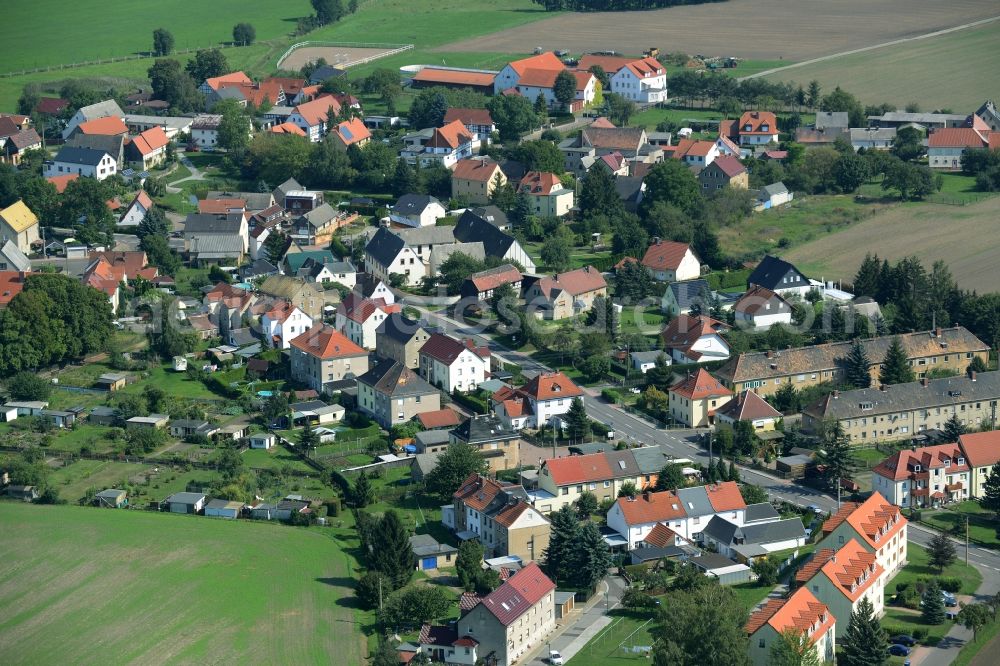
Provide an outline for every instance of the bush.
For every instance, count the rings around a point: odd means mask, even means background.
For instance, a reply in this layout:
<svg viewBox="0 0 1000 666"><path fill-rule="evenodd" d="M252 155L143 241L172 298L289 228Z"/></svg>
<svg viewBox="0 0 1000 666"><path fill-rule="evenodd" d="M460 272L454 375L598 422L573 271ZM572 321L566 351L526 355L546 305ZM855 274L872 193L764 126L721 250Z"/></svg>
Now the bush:
<svg viewBox="0 0 1000 666"><path fill-rule="evenodd" d="M927 638L928 634L928 630L923 628L918 628L913 630L912 635L913 638L919 641L922 641ZM895 635L894 633L890 635Z"/></svg>
<svg viewBox="0 0 1000 666"><path fill-rule="evenodd" d="M939 587L944 591L951 593L958 593L961 588L961 581L957 578L939 578L938 581Z"/></svg>
<svg viewBox="0 0 1000 666"><path fill-rule="evenodd" d="M610 403L619 403L622 399L622 395L619 391L612 389L602 389L601 394L602 399Z"/></svg>

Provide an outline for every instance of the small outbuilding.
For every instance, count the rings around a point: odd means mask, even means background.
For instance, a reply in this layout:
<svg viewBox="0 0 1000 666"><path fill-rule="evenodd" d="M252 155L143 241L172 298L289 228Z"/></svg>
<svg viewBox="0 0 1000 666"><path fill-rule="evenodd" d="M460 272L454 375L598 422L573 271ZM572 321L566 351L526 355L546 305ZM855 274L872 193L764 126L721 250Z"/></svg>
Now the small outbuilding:
<svg viewBox="0 0 1000 666"><path fill-rule="evenodd" d="M20 500L27 502L31 502L36 500L40 497L37 487L29 485L14 485L6 487L4 493L7 497Z"/></svg>
<svg viewBox="0 0 1000 666"><path fill-rule="evenodd" d="M239 517L243 509L244 505L240 502L221 499L214 499L205 504L205 515L230 519L235 519Z"/></svg>
<svg viewBox="0 0 1000 666"><path fill-rule="evenodd" d="M127 493L125 490L117 489L106 489L95 495L94 500L96 506L107 508L121 508L128 505Z"/></svg>
<svg viewBox="0 0 1000 666"><path fill-rule="evenodd" d="M177 492L165 499L162 507L166 510L173 513L179 513L196 514L201 513L205 506L207 498L205 494L190 492Z"/></svg>
<svg viewBox="0 0 1000 666"><path fill-rule="evenodd" d="M257 433L252 435L248 439L249 447L252 449L270 449L275 445L276 441L275 435L271 433Z"/></svg>
<svg viewBox="0 0 1000 666"><path fill-rule="evenodd" d="M575 606L575 592L559 591L554 592L554 601L555 605L556 619L564 619L572 612Z"/></svg>
<svg viewBox="0 0 1000 666"><path fill-rule="evenodd" d="M428 570L451 565L457 557L458 549L446 544L441 544L429 534L413 535L409 538L411 549L414 555L416 568L422 570Z"/></svg>
<svg viewBox="0 0 1000 666"><path fill-rule="evenodd" d="M117 422L119 413L115 408L104 406L99 406L91 409L87 419L89 423L96 425L113 426Z"/></svg>
<svg viewBox="0 0 1000 666"><path fill-rule="evenodd" d="M165 414L151 414L148 416L138 416L130 418L126 422L126 428L130 430L137 429L146 429L165 428L169 421L169 416Z"/></svg>
<svg viewBox="0 0 1000 666"><path fill-rule="evenodd" d="M96 387L111 392L116 391L125 387L128 382L129 375L122 373L105 373L100 376L95 383Z"/></svg>

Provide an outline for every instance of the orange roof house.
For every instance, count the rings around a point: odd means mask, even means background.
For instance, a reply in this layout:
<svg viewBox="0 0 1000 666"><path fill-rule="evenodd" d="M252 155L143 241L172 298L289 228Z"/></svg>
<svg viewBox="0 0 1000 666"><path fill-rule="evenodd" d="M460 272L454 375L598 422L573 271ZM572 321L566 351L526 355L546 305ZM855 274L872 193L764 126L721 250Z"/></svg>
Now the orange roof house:
<svg viewBox="0 0 1000 666"><path fill-rule="evenodd" d="M454 120L439 128L435 128L433 133L426 145L433 148L446 148L455 150L461 146L470 142L474 139L473 135L464 125L460 120Z"/></svg>
<svg viewBox="0 0 1000 666"><path fill-rule="evenodd" d="M683 281L695 279L700 276L700 262L688 243L661 240L657 239L648 248L641 261L642 265L659 281Z"/></svg>
<svg viewBox="0 0 1000 666"><path fill-rule="evenodd" d="M324 360L360 356L367 356L367 352L350 340L340 332L328 325L315 326L291 341L292 346L309 355Z"/></svg>
<svg viewBox="0 0 1000 666"><path fill-rule="evenodd" d="M729 345L720 335L728 330L727 324L704 315L693 316L686 314L680 314L668 323L661 333L665 351L674 361L682 363L698 362L702 360L716 358L724 353L728 357Z"/></svg>
<svg viewBox="0 0 1000 666"><path fill-rule="evenodd" d="M897 507L889 503L877 490L868 499L861 503L849 502L843 503L840 510L829 518L822 526L823 537L818 547L838 548L854 538L870 552L875 553L878 562L888 572L893 573L905 565L907 553L906 527L908 522Z"/></svg>
<svg viewBox="0 0 1000 666"><path fill-rule="evenodd" d="M293 123L285 122L274 126L269 129L270 132L276 134L289 134L304 137L306 136L306 132Z"/></svg>
<svg viewBox="0 0 1000 666"><path fill-rule="evenodd" d="M5 307L23 290L25 278L31 273L24 273L16 271L0 271L0 307Z"/></svg>
<svg viewBox="0 0 1000 666"><path fill-rule="evenodd" d="M435 67L424 67L412 77L413 86L418 88L435 86L454 87L469 87L481 91L493 91L494 74L490 72L469 71Z"/></svg>
<svg viewBox="0 0 1000 666"><path fill-rule="evenodd" d="M834 652L836 619L827 606L823 603L808 589L803 587L798 589L786 599L770 599L761 607L752 613L745 627L745 631L749 637L749 647L751 659L755 664L767 663L772 645L782 639L782 634L788 631L807 635L810 642L818 652L819 660L823 662L832 661Z"/></svg>
<svg viewBox="0 0 1000 666"><path fill-rule="evenodd" d="M371 139L371 133L360 118L354 117L349 120L340 122L330 130L330 134L338 143L341 147L346 148L352 145L363 146Z"/></svg>
<svg viewBox="0 0 1000 666"><path fill-rule="evenodd" d="M247 75L241 71L237 71L220 76L206 79L202 86L215 91L219 90L227 84L246 85L252 84L252 80Z"/></svg>
<svg viewBox="0 0 1000 666"><path fill-rule="evenodd" d="M54 176L46 177L46 180L54 185L58 194L62 194L70 182L79 178L79 174L67 174L69 175Z"/></svg>
<svg viewBox="0 0 1000 666"><path fill-rule="evenodd" d="M669 388L669 412L672 418L678 422L693 427L708 425L714 421L715 411L730 400L733 393L718 380L701 367L696 371Z"/></svg>
<svg viewBox="0 0 1000 666"><path fill-rule="evenodd" d="M123 136L128 134L128 129L123 120L117 116L107 116L80 123L77 127L77 131L85 135Z"/></svg>

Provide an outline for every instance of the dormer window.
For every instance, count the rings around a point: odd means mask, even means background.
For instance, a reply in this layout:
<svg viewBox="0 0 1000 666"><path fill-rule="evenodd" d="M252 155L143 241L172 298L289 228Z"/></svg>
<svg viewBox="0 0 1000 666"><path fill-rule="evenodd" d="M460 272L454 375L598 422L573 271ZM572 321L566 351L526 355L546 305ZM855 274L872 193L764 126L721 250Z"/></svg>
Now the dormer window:
<svg viewBox="0 0 1000 666"><path fill-rule="evenodd" d="M921 465L919 464L914 464L914 471L916 472L920 472L922 469Z"/></svg>
<svg viewBox="0 0 1000 666"><path fill-rule="evenodd" d="M770 131L769 130L769 125L765 123L761 127L761 131L766 132Z"/></svg>
<svg viewBox="0 0 1000 666"><path fill-rule="evenodd" d="M957 461L957 464L960 465L960 466L965 464L965 460L964 457L959 457Z"/></svg>
<svg viewBox="0 0 1000 666"><path fill-rule="evenodd" d="M950 467L951 460L950 459L946 459L944 462L944 467L946 468Z"/></svg>
<svg viewBox="0 0 1000 666"><path fill-rule="evenodd" d="M746 123L748 124L745 124L743 129L745 132L749 132L752 131L752 126L750 123Z"/></svg>

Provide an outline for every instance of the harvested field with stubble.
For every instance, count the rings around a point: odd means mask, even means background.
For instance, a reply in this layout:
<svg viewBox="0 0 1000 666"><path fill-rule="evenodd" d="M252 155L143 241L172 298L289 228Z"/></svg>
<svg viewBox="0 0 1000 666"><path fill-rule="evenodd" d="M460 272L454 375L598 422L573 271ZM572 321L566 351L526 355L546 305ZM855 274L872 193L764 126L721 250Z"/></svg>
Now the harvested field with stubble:
<svg viewBox="0 0 1000 666"><path fill-rule="evenodd" d="M843 230L804 244L784 254L784 258L794 263L808 274L829 279L852 279L866 253L870 252L893 262L907 256L916 255L928 269L935 260L943 260L949 267L960 287L982 293L1000 291L1000 237L997 233L997 221L1000 217L1000 197L994 197L979 203L963 206L917 203L901 205Z"/></svg>
<svg viewBox="0 0 1000 666"><path fill-rule="evenodd" d="M549 19L440 47L441 51L473 51L529 53L536 47L567 50L576 53L607 49L633 54L654 45L666 52L676 51L764 60L800 61L951 27L1000 14L996 0L954 0L944 3L927 0L839 0L835 3L824 0L729 0L728 2L681 6L644 12L600 13L565 13Z"/></svg>
<svg viewBox="0 0 1000 666"><path fill-rule="evenodd" d="M323 58L327 64L342 68L346 68L365 59L375 60L393 51L396 47L376 48L340 46L329 45L331 46L309 46L296 49L278 63L278 68L287 71L298 71L305 65Z"/></svg>
<svg viewBox="0 0 1000 666"><path fill-rule="evenodd" d="M337 543L323 532L273 525L138 511L0 503L0 650L5 664L149 664L180 663L249 664L362 664L363 639L354 626L351 605L342 601L351 595L349 562Z"/></svg>

